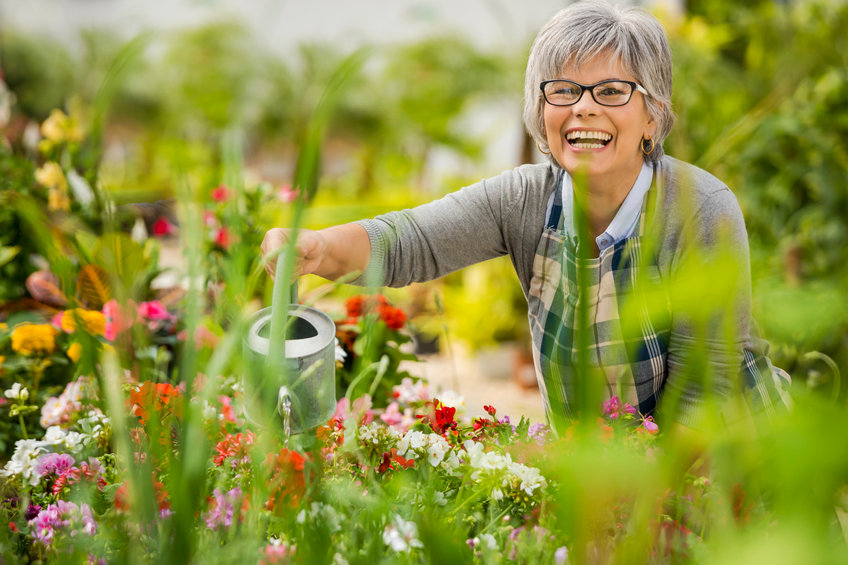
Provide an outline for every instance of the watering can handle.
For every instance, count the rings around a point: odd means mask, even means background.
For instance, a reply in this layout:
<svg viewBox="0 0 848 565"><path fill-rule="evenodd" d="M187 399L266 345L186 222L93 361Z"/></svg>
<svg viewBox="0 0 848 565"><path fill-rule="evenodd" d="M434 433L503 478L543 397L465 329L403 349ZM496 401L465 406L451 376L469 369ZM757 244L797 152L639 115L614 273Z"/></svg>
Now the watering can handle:
<svg viewBox="0 0 848 565"><path fill-rule="evenodd" d="M298 290L296 281L289 282L289 297L285 296L286 277L285 272L286 253L281 253L277 259L273 289L271 311L270 339L271 343L285 343L285 329L289 306L298 304ZM273 366L284 360L285 352L273 347L269 350L268 361Z"/></svg>
<svg viewBox="0 0 848 565"><path fill-rule="evenodd" d="M283 272L286 257L286 253L282 252L277 258L274 282L274 288L272 296L272 303L278 299L282 299L281 295L284 276ZM289 289L289 296L286 306L291 305L298 304L298 283L296 278L290 282Z"/></svg>

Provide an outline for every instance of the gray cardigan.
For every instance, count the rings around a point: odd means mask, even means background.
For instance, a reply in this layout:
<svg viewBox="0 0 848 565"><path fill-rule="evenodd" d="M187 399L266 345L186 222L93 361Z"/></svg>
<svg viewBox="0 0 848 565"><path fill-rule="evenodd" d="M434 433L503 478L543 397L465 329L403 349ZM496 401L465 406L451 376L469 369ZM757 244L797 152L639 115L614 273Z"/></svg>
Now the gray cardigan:
<svg viewBox="0 0 848 565"><path fill-rule="evenodd" d="M715 371L717 389L726 393L731 374L738 372L744 347L750 342L751 309L749 249L743 217L735 197L726 185L707 172L687 163L665 156L658 164L654 187L658 189L657 210L649 227L657 241L656 259L660 275L668 284L670 305L673 319L668 361L670 373L695 349L698 340L708 343L710 364ZM393 212L360 222L369 234L371 254L368 272L355 282L396 287L434 279L474 263L506 254L510 256L526 298L529 289L535 252L543 230L547 206L552 192L556 188L559 169L549 163L520 166L469 186L433 202L408 210ZM694 312L704 303L735 306L732 323L735 347L728 348L719 336L728 329L727 316L705 321ZM721 271L709 266L696 250L717 249L720 243L726 260ZM684 285L676 284L677 276L689 277ZM686 289L697 289L698 297Z"/></svg>

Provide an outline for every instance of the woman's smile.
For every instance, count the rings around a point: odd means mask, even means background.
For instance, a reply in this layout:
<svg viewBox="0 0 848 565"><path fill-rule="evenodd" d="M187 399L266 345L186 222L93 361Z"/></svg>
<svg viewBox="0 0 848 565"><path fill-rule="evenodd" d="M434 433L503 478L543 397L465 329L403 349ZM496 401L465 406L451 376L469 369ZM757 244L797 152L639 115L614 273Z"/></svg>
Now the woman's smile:
<svg viewBox="0 0 848 565"><path fill-rule="evenodd" d="M544 121L548 146L552 155L563 168L572 175L580 171L588 175L593 185L618 190L631 186L642 167L643 157L640 149L642 140L651 138L656 130L656 124L648 112L642 92L634 92L626 104L618 106L608 106L597 103L590 89L584 89L577 102L567 106L544 105ZM603 54L583 64L579 69L565 68L561 76L552 78L569 80L575 83L592 85L606 80L615 79L630 81L635 80L618 62Z"/></svg>

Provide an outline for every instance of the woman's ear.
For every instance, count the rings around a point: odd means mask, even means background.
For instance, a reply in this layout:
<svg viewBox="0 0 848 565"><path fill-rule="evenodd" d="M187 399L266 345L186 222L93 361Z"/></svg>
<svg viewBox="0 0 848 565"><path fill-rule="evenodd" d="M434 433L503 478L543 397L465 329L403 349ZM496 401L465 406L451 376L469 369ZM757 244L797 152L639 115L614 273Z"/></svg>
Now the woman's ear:
<svg viewBox="0 0 848 565"><path fill-rule="evenodd" d="M658 128L658 122L649 111L645 129L643 135L645 139L653 138ZM657 102L661 113L664 108L664 104L661 102Z"/></svg>

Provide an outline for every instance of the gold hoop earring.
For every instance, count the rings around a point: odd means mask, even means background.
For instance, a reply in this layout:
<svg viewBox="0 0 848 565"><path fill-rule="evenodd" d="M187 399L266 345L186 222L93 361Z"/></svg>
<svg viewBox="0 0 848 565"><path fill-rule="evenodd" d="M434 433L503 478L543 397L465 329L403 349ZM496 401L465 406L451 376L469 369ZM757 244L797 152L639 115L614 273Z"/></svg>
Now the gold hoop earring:
<svg viewBox="0 0 848 565"><path fill-rule="evenodd" d="M643 138L640 144L640 148L643 154L647 156L652 154L655 148L655 142L653 138L645 139ZM646 142L650 142L650 149L645 151Z"/></svg>
<svg viewBox="0 0 848 565"><path fill-rule="evenodd" d="M546 155L550 155L552 153L549 151L545 151L542 149L539 141L537 141L537 147L540 152Z"/></svg>

